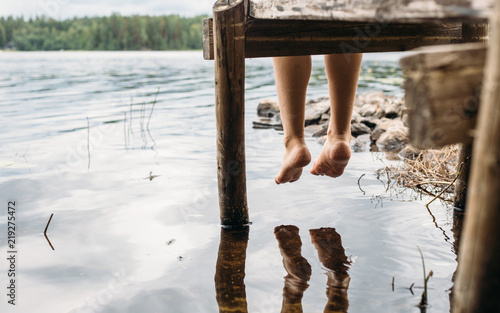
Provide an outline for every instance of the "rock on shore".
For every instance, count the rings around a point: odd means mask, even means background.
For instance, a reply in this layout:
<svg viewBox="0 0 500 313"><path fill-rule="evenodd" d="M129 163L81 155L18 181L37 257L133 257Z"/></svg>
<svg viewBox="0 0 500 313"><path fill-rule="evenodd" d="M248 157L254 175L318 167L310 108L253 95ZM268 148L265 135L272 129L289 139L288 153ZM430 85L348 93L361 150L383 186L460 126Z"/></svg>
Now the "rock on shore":
<svg viewBox="0 0 500 313"><path fill-rule="evenodd" d="M383 91L362 93L356 97L351 122L351 146L355 152L370 150L375 151L385 151L398 152L408 145L408 129L402 118L404 100L395 96L385 95ZM320 98L316 100L311 100L306 103L305 118L305 136L318 137L318 142L322 144L326 139L326 134L330 117L329 98ZM259 120L254 122L254 128L273 128L277 130L283 130L279 107L276 99L267 98L260 102L257 109Z"/></svg>

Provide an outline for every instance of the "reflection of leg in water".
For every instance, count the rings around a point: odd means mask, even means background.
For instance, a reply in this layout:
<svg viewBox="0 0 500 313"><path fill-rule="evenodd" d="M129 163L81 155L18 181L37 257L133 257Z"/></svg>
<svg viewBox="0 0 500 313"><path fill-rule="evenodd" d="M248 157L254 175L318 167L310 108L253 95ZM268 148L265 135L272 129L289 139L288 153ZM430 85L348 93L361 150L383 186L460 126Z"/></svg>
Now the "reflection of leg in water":
<svg viewBox="0 0 500 313"><path fill-rule="evenodd" d="M349 304L347 292L350 280L347 270L350 263L347 258L341 240L341 236L336 232L334 228L322 228L310 230L312 241L317 250L320 261L327 270L327 292L328 302L325 308L324 312L347 312Z"/></svg>
<svg viewBox="0 0 500 313"><path fill-rule="evenodd" d="M301 300L304 292L308 287L307 282L311 275L311 267L305 258L302 257L301 250L302 243L299 236L299 229L295 226L290 225L286 226L281 225L275 228L274 232L279 245L280 251L283 258L283 264L288 274L285 278L285 285L283 291L283 296L282 313L303 313Z"/></svg>

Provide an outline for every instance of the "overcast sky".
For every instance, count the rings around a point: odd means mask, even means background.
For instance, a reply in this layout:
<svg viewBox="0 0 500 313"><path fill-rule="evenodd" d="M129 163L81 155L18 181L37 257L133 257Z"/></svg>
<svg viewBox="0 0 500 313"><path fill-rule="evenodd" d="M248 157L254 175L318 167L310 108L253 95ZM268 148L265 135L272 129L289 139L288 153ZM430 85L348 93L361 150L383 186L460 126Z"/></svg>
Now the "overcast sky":
<svg viewBox="0 0 500 313"><path fill-rule="evenodd" d="M0 16L19 16L30 17L43 15L57 19L61 19L86 16L107 16L114 12L124 15L131 15L135 14L146 15L159 15L178 14L182 16L192 16L202 14L211 14L212 7L216 0L0 0Z"/></svg>

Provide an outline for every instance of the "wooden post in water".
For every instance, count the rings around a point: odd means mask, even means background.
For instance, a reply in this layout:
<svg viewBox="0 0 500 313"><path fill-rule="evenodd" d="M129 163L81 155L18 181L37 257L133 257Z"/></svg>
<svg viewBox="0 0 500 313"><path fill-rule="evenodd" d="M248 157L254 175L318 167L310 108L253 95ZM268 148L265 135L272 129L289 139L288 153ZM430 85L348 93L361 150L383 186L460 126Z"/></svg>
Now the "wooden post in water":
<svg viewBox="0 0 500 313"><path fill-rule="evenodd" d="M484 75L484 83L482 88L481 101L477 126L477 134L474 144L474 158L472 164L470 183L467 198L467 215L465 219L464 232L460 246L457 279L454 289L453 306L453 313L465 313L500 312L500 302L498 296L500 288L500 152L500 2L495 0L495 8L491 18L491 24L492 29Z"/></svg>
<svg viewBox="0 0 500 313"><path fill-rule="evenodd" d="M221 224L227 226L241 226L249 223L246 193L246 180L244 126L244 92L245 70L245 0L218 0L213 7L214 27L216 117L217 127L217 157L219 201Z"/></svg>
<svg viewBox="0 0 500 313"><path fill-rule="evenodd" d="M472 162L472 144L461 144L459 152L458 167L462 163L461 173L455 184L454 201L453 206L464 211L466 202L467 189L470 173L470 169ZM468 24L464 23L462 26L462 37L464 42L484 42L488 35L488 24Z"/></svg>
<svg viewBox="0 0 500 313"><path fill-rule="evenodd" d="M457 179L455 183L454 198L453 206L460 210L465 210L467 194L468 185L470 173L470 169L472 162L472 144L460 144L459 150L458 165L459 169L461 167L460 175Z"/></svg>

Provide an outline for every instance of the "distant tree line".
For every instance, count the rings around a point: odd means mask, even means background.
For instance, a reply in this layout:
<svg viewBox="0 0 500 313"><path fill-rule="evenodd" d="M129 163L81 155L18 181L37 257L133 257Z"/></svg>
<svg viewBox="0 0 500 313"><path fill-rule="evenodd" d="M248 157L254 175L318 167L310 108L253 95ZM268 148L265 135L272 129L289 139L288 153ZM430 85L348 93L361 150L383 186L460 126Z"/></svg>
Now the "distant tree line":
<svg viewBox="0 0 500 313"><path fill-rule="evenodd" d="M202 49L202 20L207 16L200 16L187 18L176 15L160 16L122 16L118 14L114 14L108 17L76 18L59 21L50 18L42 17L26 20L22 18L0 17L0 49L14 49L23 51L44 50L173 50Z"/></svg>

